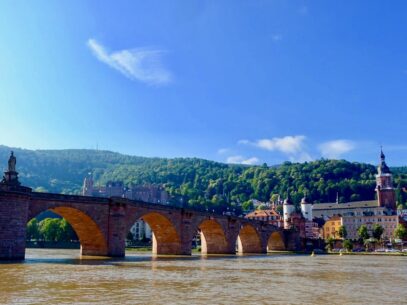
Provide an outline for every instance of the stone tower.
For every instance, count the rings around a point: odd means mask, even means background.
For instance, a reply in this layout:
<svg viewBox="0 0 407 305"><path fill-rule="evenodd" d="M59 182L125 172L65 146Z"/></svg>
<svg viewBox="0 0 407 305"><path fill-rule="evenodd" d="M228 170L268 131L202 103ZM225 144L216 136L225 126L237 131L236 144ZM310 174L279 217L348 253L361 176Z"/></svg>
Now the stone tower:
<svg viewBox="0 0 407 305"><path fill-rule="evenodd" d="M289 196L289 192L287 190L287 197L284 201L283 206L283 215L284 225L284 229L290 229L291 227L291 216L295 211L295 207Z"/></svg>
<svg viewBox="0 0 407 305"><path fill-rule="evenodd" d="M82 190L82 195L85 196L93 196L93 190L94 192L93 186L93 182L92 173L89 173L87 177L84 178L84 180Z"/></svg>
<svg viewBox="0 0 407 305"><path fill-rule="evenodd" d="M378 167L378 173L376 176L376 188L378 203L378 205L382 207L386 207L392 210L396 210L396 201L395 190L393 186L393 180L391 172L385 161L385 156L382 149L381 151L380 158L380 163Z"/></svg>

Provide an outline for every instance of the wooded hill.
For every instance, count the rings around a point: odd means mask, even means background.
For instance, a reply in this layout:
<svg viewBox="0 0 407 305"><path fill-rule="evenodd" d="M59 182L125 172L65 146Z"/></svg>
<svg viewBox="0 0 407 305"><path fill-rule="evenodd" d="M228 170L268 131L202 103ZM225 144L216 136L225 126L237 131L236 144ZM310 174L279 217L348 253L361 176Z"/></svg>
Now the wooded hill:
<svg viewBox="0 0 407 305"><path fill-rule="evenodd" d="M293 163L287 162L278 166L255 166L233 165L194 158L148 158L125 155L108 151L90 150L26 150L0 146L0 164L5 170L10 150L14 150L17 160L17 168L22 183L38 191L73 194L80 194L84 177L92 172L96 184L102 185L108 181L123 181L126 186L145 184L163 184L173 198L173 204L182 202L190 206L220 210L235 203L243 204L243 208L248 208L248 200L254 198L263 201L269 200L272 195L279 194L284 197L289 193L294 202L298 203L306 191L310 202L334 202L338 191L340 202L374 199L376 167L368 164L350 162L343 160L320 160L303 163ZM398 201L403 203L407 202L407 193L401 191L401 186L407 186L407 167L392 168L395 175L395 185L399 187L397 194Z"/></svg>

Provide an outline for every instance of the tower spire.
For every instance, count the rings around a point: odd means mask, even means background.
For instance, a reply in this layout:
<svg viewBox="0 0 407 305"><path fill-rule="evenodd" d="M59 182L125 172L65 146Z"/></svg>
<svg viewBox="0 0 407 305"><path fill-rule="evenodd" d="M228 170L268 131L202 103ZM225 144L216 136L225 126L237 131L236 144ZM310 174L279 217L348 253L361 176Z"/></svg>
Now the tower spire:
<svg viewBox="0 0 407 305"><path fill-rule="evenodd" d="M383 151L383 147L381 145L380 158L380 163L378 169L378 173L379 175L384 174L389 174L391 173L390 170L385 161L385 156Z"/></svg>
<svg viewBox="0 0 407 305"><path fill-rule="evenodd" d="M380 145L381 151L380 158L382 162L385 161L385 156L383 152L383 147L384 146Z"/></svg>

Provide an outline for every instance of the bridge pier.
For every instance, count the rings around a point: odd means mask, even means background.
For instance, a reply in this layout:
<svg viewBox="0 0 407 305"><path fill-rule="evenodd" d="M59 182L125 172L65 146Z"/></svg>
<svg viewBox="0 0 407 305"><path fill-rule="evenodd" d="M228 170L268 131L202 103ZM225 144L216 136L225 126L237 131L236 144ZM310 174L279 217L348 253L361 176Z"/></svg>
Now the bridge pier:
<svg viewBox="0 0 407 305"><path fill-rule="evenodd" d="M302 246L301 244L301 240L298 232L297 232L290 230L285 230L284 233L284 241L286 249L286 250L291 251L298 251L304 248Z"/></svg>
<svg viewBox="0 0 407 305"><path fill-rule="evenodd" d="M126 205L118 202L111 202L109 205L108 234L107 239L108 247L108 251L107 256L114 257L125 257L125 240L127 232L126 223Z"/></svg>
<svg viewBox="0 0 407 305"><path fill-rule="evenodd" d="M26 234L26 229L29 201L29 194L17 192L9 192L5 193L0 190L0 260L21 260L25 258Z"/></svg>

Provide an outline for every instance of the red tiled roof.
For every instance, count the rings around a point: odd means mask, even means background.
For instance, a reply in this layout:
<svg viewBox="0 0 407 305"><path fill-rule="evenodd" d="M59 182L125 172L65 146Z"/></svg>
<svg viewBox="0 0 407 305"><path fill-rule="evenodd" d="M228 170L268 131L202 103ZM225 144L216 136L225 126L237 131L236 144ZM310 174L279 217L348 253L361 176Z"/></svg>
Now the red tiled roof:
<svg viewBox="0 0 407 305"><path fill-rule="evenodd" d="M270 209L268 210L257 210L250 213L246 215L246 218L265 217L274 216L281 216L274 210Z"/></svg>

